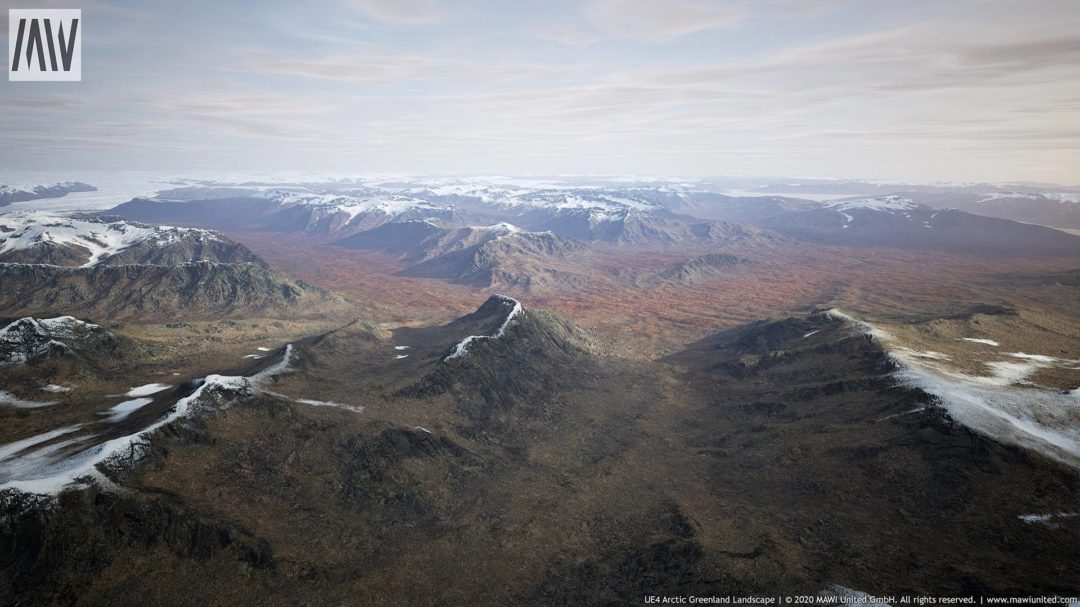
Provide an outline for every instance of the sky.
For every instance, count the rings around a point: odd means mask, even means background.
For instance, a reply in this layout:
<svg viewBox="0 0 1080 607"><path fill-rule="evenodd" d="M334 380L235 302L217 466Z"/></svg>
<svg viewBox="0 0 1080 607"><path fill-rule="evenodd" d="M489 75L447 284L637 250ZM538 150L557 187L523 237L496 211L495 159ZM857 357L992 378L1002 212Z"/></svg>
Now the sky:
<svg viewBox="0 0 1080 607"><path fill-rule="evenodd" d="M7 48L8 8L82 8L83 82L0 82L0 170L119 170L266 173L297 171L358 175L385 173L549 175L774 176L940 181L1035 181L1080 185L1080 0L579 0L575 1L331 0L323 2L152 2L0 0L0 48Z"/></svg>

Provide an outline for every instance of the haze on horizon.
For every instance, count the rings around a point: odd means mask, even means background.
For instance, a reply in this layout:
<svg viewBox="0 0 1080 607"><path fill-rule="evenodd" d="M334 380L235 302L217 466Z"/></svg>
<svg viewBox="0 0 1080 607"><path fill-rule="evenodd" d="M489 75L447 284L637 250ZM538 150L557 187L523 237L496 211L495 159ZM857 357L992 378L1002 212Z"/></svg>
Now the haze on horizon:
<svg viewBox="0 0 1080 607"><path fill-rule="evenodd" d="M128 2L107 0L43 2L2 0L0 34L7 38L7 9L39 6L83 9L83 83L29 83L1 81L0 170L150 170L177 174L187 171L490 174L778 175L906 180L1037 181L1076 185L1080 178L1080 5L1072 0L919 0L903 3L821 0L703 1L592 0L538 3L431 0L343 0L313 3Z"/></svg>

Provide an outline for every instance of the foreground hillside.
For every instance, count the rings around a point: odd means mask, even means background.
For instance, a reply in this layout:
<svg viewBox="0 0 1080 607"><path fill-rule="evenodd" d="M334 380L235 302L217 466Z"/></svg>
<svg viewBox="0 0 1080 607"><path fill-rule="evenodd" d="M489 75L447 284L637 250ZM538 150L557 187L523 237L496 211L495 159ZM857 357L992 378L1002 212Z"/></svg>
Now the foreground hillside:
<svg viewBox="0 0 1080 607"><path fill-rule="evenodd" d="M1075 589L1069 563L1078 560L1076 518L1052 514L1071 511L1077 500L1076 470L1032 450L999 442L957 423L939 399L903 383L888 350L858 322L830 312L752 324L716 334L663 361L645 364L614 358L565 318L498 296L449 324L382 329L357 323L292 344L246 372L186 383L149 404L173 412L145 431L136 458L107 459L96 471L46 464L78 460L80 429L28 438L0 464L8 480L0 538L5 596L29 603L76 595L90 602L183 604L231 601L292 605L314 596L331 603L639 604L645 594L813 594L835 586L883 594L1061 594ZM17 491L34 486L62 490L58 508Z"/></svg>

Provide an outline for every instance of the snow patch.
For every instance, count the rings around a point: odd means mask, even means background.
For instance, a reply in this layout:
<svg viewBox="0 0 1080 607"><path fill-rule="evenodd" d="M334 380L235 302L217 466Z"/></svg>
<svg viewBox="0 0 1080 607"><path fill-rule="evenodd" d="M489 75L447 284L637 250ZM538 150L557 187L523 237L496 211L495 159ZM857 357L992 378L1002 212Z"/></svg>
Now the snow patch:
<svg viewBox="0 0 1080 607"><path fill-rule="evenodd" d="M495 339L501 338L513 320L523 313L523 308L520 302L515 299L503 296L496 296L501 299L503 304L512 304L511 310L507 315L505 319L496 332L489 336L475 335L469 336L465 338L456 345L451 353L444 358L444 362L456 358L462 357L467 353L468 347L474 340Z"/></svg>
<svg viewBox="0 0 1080 607"><path fill-rule="evenodd" d="M1080 513L1074 512L1057 512L1059 513L1036 514L1030 514L1018 515L1018 519L1028 524L1040 524L1052 528L1058 528L1061 526L1054 522L1054 519L1066 519L1079 517Z"/></svg>
<svg viewBox="0 0 1080 607"><path fill-rule="evenodd" d="M992 376L976 376L949 369L935 360L913 355L912 350L895 345L897 340L890 334L838 311L829 311L833 317L846 319L861 331L877 339L899 368L894 375L901 384L922 390L936 399L952 419L975 431L1001 442L1032 449L1071 466L1080 467L1080 401L1066 393L1015 384L1040 368L1056 365L1071 365L1079 361L1017 352L1008 354L1026 361L1022 363L999 361L983 363L994 372Z"/></svg>
<svg viewBox="0 0 1080 607"><path fill-rule="evenodd" d="M978 343L996 347L1000 346L999 342L990 339L974 338L960 338L961 341L965 341L974 343Z"/></svg>
<svg viewBox="0 0 1080 607"><path fill-rule="evenodd" d="M51 393L56 393L69 392L73 388L66 386L54 384L48 384L44 386L39 390Z"/></svg>
<svg viewBox="0 0 1080 607"><path fill-rule="evenodd" d="M31 437L0 446L0 462L8 459L22 451L39 444L60 436L71 433L83 426L80 424L76 424L59 428Z"/></svg>
<svg viewBox="0 0 1080 607"><path fill-rule="evenodd" d="M7 406L26 409L33 408L39 408L57 404L61 401L49 401L43 402L23 400L8 392L0 390L0 406Z"/></svg>
<svg viewBox="0 0 1080 607"><path fill-rule="evenodd" d="M123 395L130 397L142 397L157 393L172 387L170 385L154 383L144 385L132 388Z"/></svg>
<svg viewBox="0 0 1080 607"><path fill-rule="evenodd" d="M825 202L823 206L836 211L868 210L893 214L913 210L919 207L919 204L909 199L895 195L878 197L836 200ZM844 214L846 223L850 223L852 219L850 215Z"/></svg>
<svg viewBox="0 0 1080 607"><path fill-rule="evenodd" d="M38 444L70 432L76 427L65 427L25 440L20 448L18 442L0 447L0 454L9 453L8 459L0 458L0 490L11 488L28 493L55 495L77 484L78 479L91 477L105 483L111 483L102 471L101 466L128 466L139 460L146 451L150 437L159 428L196 412L199 405L210 399L230 401L236 394L244 395L259 390L260 383L276 374L288 370L292 349L289 344L280 362L251 377L208 375L192 393L180 399L160 418L137 432L109 440L65 456L59 454L63 448L90 440L90 435L51 445L13 457L14 455ZM149 384L132 389L128 394L139 391L143 397L170 387L160 384ZM126 402L113 408L137 408L135 402Z"/></svg>
<svg viewBox="0 0 1080 607"><path fill-rule="evenodd" d="M287 344L281 360L273 365L270 366L251 377L251 383L257 386L266 380L289 370L293 351L293 344Z"/></svg>
<svg viewBox="0 0 1080 607"><path fill-rule="evenodd" d="M299 403L319 407L327 407L340 408L358 413L362 413L365 407L344 404L331 401L324 401L312 399L291 399Z"/></svg>
<svg viewBox="0 0 1080 607"><path fill-rule="evenodd" d="M48 452L33 452L0 469L0 489L14 488L24 492L51 495L58 494L78 479L89 476L108 483L98 464L122 464L135 462L143 455L150 435L159 428L191 413L201 398L215 390L226 390L231 391L245 389L248 384L246 378L215 375L206 376L201 385L189 396L179 399L171 409L159 419L136 433L112 439L66 457L53 457L59 449L55 446L46 447ZM86 441L88 437L77 441Z"/></svg>
<svg viewBox="0 0 1080 607"><path fill-rule="evenodd" d="M154 398L147 398L137 398L122 402L111 408L102 414L108 416L108 422L114 422L120 421L126 418L132 413L153 402Z"/></svg>

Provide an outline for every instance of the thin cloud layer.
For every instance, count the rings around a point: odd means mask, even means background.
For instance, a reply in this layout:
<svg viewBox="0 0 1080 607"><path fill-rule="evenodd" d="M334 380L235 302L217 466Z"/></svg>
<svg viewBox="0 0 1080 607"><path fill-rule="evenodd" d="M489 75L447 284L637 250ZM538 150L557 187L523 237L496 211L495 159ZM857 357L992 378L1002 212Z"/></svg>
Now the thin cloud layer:
<svg viewBox="0 0 1080 607"><path fill-rule="evenodd" d="M443 11L434 0L347 0L349 5L369 17L378 21L397 24L430 24L440 21L444 15Z"/></svg>
<svg viewBox="0 0 1080 607"><path fill-rule="evenodd" d="M916 1L893 7L850 0L656 3L634 0L528 3L337 0L314 6L277 3L243 6L160 4L151 9L106 2L86 7L84 82L51 86L0 82L2 98L0 168L132 168L178 172L190 169L491 173L754 174L930 180L1018 180L1080 183L1080 4L1050 0L1020 3L991 0Z"/></svg>

